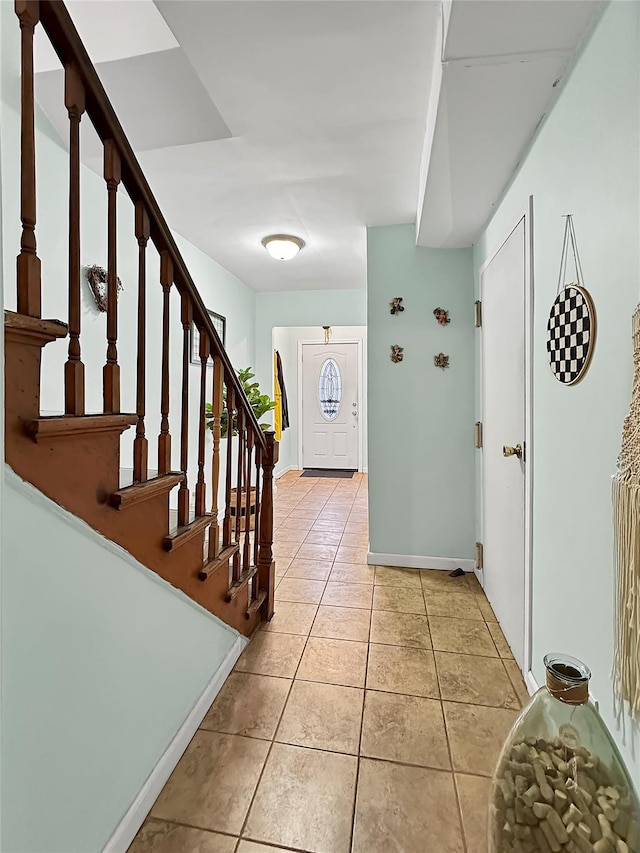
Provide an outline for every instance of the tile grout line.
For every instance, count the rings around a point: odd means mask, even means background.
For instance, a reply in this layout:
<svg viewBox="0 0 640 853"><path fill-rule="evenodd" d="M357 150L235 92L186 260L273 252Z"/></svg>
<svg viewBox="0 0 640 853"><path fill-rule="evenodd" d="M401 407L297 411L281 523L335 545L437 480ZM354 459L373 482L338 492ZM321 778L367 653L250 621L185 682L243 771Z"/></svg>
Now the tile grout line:
<svg viewBox="0 0 640 853"><path fill-rule="evenodd" d="M356 771L350 835L349 846L349 850L353 851L358 793L359 789L360 779L362 742L365 710L367 698L367 689L369 658L371 644L370 639L373 608L371 608L369 622L369 638L367 644L367 650L365 666L363 692L363 701L360 725L360 730L358 742Z"/></svg>
<svg viewBox="0 0 640 853"><path fill-rule="evenodd" d="M451 745L440 685L440 681L438 669L436 662L435 651L432 651L439 696L440 708L447 746L451 771L451 779L456 800L458 815L460 834L465 853L468 853L468 848L464 826L462 810L455 775L454 765ZM421 581L422 594L424 599L425 611L427 614L427 622L430 632L429 617L427 606L427 595L425 591L424 586Z"/></svg>

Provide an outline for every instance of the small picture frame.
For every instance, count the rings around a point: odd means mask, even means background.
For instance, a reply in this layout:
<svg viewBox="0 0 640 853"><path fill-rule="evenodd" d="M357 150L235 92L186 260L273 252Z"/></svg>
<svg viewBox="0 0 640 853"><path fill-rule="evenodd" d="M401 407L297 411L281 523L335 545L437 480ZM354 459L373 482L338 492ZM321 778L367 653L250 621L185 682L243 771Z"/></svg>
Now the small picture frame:
<svg viewBox="0 0 640 853"><path fill-rule="evenodd" d="M198 328L194 322L191 327L191 338L190 359L192 364L201 364L199 349L200 349L200 336ZM213 325L223 345L226 346L226 318L218 313L211 311L207 309Z"/></svg>

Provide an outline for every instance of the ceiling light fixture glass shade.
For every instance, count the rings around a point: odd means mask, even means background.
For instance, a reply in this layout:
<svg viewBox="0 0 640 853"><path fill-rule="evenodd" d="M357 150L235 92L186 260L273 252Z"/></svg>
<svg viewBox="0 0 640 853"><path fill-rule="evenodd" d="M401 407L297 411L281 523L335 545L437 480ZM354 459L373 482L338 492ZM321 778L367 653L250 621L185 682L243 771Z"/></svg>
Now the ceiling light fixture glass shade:
<svg viewBox="0 0 640 853"><path fill-rule="evenodd" d="M305 241L293 235L279 234L265 236L261 242L264 247L267 251L274 259L283 260L289 260L295 257L298 253L305 245Z"/></svg>

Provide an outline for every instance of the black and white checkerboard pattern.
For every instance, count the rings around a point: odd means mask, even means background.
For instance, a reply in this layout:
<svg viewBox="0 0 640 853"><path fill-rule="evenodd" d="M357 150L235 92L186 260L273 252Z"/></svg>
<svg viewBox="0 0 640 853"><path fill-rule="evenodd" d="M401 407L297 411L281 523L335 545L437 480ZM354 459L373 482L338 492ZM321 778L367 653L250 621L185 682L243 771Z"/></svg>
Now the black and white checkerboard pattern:
<svg viewBox="0 0 640 853"><path fill-rule="evenodd" d="M590 315L590 306L581 290L569 284L562 290L556 299L551 310L547 327L547 348L551 369L557 379L564 384L571 384L579 378L588 362L592 340L592 319Z"/></svg>

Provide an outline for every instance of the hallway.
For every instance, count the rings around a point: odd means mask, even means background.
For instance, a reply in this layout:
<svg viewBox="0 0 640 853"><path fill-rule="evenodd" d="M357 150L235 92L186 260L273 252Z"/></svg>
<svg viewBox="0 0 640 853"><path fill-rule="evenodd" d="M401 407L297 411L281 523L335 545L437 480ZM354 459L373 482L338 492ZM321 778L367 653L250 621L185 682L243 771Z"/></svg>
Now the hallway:
<svg viewBox="0 0 640 853"><path fill-rule="evenodd" d="M275 511L276 615L246 649L168 782L131 847L130 853L274 853L279 849L321 853L486 853L484 820L490 775L500 746L528 693L489 605L474 576L451 579L446 572L367 567L367 476L356 473L352 479L303 478L291 471L278 481Z"/></svg>

